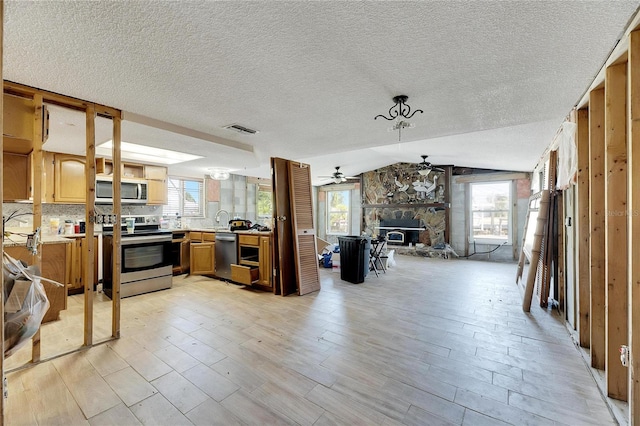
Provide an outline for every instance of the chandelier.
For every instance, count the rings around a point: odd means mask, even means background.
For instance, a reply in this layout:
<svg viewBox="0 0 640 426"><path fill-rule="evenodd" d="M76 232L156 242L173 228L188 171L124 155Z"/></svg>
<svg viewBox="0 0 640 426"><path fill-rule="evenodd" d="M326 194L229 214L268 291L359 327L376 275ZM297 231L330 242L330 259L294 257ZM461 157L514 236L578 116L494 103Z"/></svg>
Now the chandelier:
<svg viewBox="0 0 640 426"><path fill-rule="evenodd" d="M214 180L225 180L229 179L230 175L229 171L225 169L219 168L210 168L208 169L209 175L209 177Z"/></svg>
<svg viewBox="0 0 640 426"><path fill-rule="evenodd" d="M415 125L406 120L410 119L418 112L423 113L424 111L420 109L417 109L412 112L411 107L405 102L408 100L408 96L404 95L399 95L392 98L394 105L389 109L388 116L380 114L374 117L374 120L380 117L388 121L395 121L394 126L388 130L393 131L398 130L399 142L401 139L401 131L405 128L413 128Z"/></svg>

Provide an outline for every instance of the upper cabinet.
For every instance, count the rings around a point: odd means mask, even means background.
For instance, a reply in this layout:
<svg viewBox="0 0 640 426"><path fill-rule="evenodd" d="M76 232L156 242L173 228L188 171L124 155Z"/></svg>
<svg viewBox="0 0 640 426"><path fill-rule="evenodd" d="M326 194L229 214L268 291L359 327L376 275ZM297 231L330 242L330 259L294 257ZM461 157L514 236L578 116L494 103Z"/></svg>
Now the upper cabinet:
<svg viewBox="0 0 640 426"><path fill-rule="evenodd" d="M3 99L4 104L3 113L3 150L4 154L3 173L3 201L16 201L29 199L31 195L31 153L33 149L34 127L36 109L34 99L12 95L5 93ZM48 135L48 112L43 107L43 139Z"/></svg>
<svg viewBox="0 0 640 426"><path fill-rule="evenodd" d="M152 205L166 205L168 202L168 191L167 168L162 166L145 165L144 169L145 171L145 177L148 183L147 195L148 199L147 204Z"/></svg>
<svg viewBox="0 0 640 426"><path fill-rule="evenodd" d="M86 203L85 157L67 154L54 153L53 155L54 177L54 186L52 196L53 202L62 203ZM50 190L45 192L49 194Z"/></svg>

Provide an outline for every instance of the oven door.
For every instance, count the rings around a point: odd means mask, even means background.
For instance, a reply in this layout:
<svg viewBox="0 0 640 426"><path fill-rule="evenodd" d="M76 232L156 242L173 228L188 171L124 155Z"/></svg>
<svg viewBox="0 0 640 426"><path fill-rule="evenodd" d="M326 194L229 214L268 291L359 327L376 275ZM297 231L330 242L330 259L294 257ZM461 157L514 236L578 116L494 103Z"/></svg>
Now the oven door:
<svg viewBox="0 0 640 426"><path fill-rule="evenodd" d="M166 236L135 236L131 237L123 237L121 241L121 271L124 283L125 274L131 279L143 279L146 271L154 270L172 265L171 250L171 238ZM139 275L135 278L133 275Z"/></svg>

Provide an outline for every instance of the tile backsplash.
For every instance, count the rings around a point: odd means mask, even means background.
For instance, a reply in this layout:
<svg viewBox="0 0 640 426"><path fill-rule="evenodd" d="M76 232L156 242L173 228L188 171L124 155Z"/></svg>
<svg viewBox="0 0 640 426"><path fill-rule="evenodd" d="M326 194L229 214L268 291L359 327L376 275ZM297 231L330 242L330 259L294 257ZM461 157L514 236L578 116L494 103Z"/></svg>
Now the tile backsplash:
<svg viewBox="0 0 640 426"><path fill-rule="evenodd" d="M47 229L51 218L58 218L62 226L65 220L71 220L75 223L85 220L85 206L77 204L42 204L42 219L43 229ZM8 222L6 226L13 227L21 227L32 228L33 220L33 205L24 203L3 203L3 216L8 217L11 213L16 212L19 214L26 213ZM162 206L122 206L122 215L162 215ZM96 213L101 214L107 214L112 213L112 208L108 205L96 205Z"/></svg>

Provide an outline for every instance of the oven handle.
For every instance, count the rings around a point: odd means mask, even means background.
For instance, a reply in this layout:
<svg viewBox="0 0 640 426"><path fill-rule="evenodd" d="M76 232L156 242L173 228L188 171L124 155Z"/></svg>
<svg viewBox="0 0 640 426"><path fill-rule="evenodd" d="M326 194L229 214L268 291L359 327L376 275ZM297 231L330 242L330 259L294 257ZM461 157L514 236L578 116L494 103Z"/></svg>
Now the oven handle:
<svg viewBox="0 0 640 426"><path fill-rule="evenodd" d="M121 239L121 246L129 245L142 242L146 243L163 242L171 242L171 237L167 238L167 236L141 236L137 237L125 237Z"/></svg>

